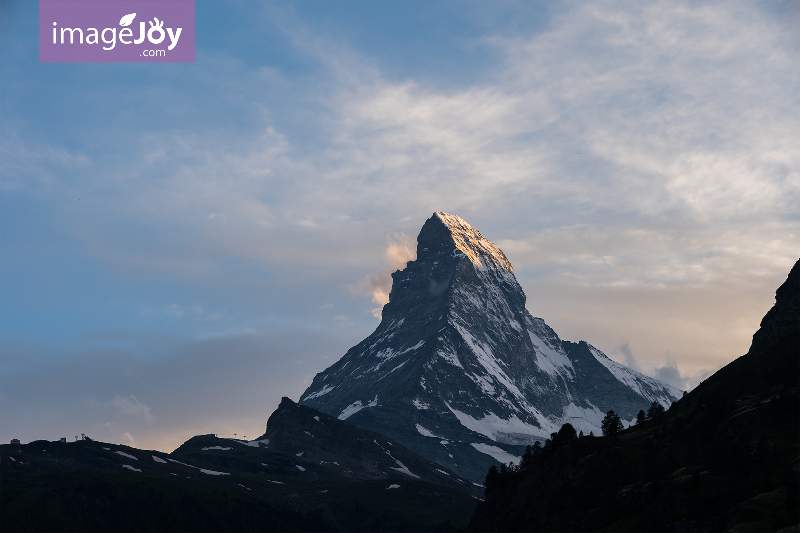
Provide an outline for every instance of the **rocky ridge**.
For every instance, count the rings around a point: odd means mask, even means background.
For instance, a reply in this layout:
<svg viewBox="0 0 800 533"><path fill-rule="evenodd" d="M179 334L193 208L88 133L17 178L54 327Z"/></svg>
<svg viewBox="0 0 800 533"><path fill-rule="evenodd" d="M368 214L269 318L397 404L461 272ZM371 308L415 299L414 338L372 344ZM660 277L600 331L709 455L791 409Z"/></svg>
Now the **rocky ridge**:
<svg viewBox="0 0 800 533"><path fill-rule="evenodd" d="M299 402L395 440L417 453L479 484L490 465L518 460L526 444L545 439L567 421L581 431L598 433L601 419L610 408L629 421L655 400L667 407L681 394L676 389L615 362L587 343L572 344L563 340L540 318L532 317L525 307L526 297L505 254L459 216L438 212L424 223L417 240L417 258L395 273L389 303L384 306L381 323L374 332L326 370L318 374Z"/></svg>

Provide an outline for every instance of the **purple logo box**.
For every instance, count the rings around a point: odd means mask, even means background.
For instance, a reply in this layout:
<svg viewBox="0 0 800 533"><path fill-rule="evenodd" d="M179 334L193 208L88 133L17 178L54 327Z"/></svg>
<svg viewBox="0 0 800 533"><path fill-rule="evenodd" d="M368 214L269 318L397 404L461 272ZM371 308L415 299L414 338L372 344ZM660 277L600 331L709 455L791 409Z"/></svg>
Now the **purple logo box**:
<svg viewBox="0 0 800 533"><path fill-rule="evenodd" d="M39 62L195 62L195 0L39 0Z"/></svg>

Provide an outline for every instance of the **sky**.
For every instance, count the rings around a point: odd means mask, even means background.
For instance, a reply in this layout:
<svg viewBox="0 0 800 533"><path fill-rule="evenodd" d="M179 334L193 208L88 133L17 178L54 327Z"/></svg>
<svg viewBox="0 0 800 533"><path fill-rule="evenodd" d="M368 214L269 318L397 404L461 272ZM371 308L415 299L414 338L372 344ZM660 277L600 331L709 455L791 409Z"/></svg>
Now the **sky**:
<svg viewBox="0 0 800 533"><path fill-rule="evenodd" d="M458 214L504 250L527 297L527 308L568 341L586 340L620 362L686 390L747 351L752 337L800 251L800 4L793 1L456 1L196 1L196 61L192 63L38 63L38 2L2 0L0 4L0 442L90 435L95 439L169 452L196 433L257 438L283 395L297 400L314 377L374 330L391 285L390 273L415 257L415 235L435 210Z"/></svg>

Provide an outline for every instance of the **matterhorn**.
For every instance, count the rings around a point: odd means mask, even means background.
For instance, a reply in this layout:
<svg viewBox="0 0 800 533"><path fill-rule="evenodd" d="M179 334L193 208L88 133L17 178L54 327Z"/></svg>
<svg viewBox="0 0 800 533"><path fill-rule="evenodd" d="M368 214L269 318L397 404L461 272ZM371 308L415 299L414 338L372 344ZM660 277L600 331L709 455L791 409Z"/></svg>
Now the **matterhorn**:
<svg viewBox="0 0 800 533"><path fill-rule="evenodd" d="M491 464L517 462L526 445L545 440L567 421L584 434L600 434L601 419L612 409L629 425L640 409L646 410L654 400L667 408L681 394L677 389L616 362L586 342L565 342L540 318L532 317L525 307L526 297L505 254L460 217L437 211L424 224L417 239L417 257L402 270L394 272L390 300L383 308L381 323L374 332L315 378L299 402L392 439L426 458L480 485Z"/></svg>

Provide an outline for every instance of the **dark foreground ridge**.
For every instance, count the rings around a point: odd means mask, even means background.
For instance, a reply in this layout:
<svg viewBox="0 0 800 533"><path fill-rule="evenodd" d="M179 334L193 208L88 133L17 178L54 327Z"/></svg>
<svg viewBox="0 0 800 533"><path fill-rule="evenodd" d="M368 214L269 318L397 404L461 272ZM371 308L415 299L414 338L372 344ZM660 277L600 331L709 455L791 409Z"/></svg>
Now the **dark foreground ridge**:
<svg viewBox="0 0 800 533"><path fill-rule="evenodd" d="M0 445L0 531L455 531L466 526L478 500L458 488L468 488L467 482L411 453L398 444L285 398L270 418L266 435L255 441L242 441L206 435L193 437L170 454L93 441L64 442L36 441L23 445Z"/></svg>
<svg viewBox="0 0 800 533"><path fill-rule="evenodd" d="M715 373L659 417L620 433L618 437L582 437L554 446L526 461L521 468L487 478L486 501L478 506L468 531L733 531L741 532L798 531L800 499L798 379L800 368L800 260L776 294L776 303L764 318L748 353Z"/></svg>

